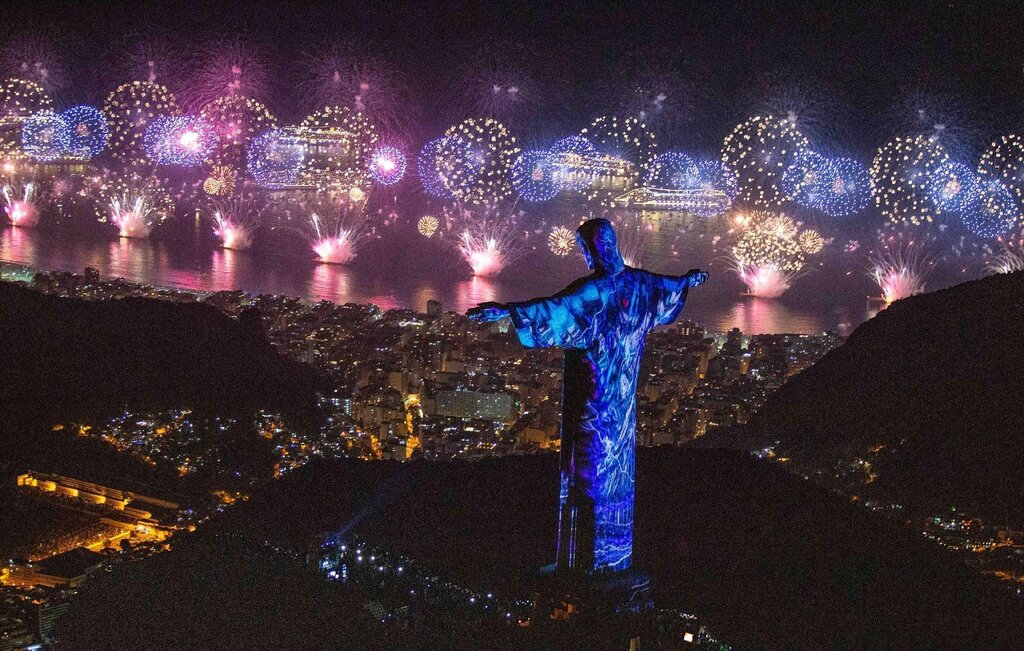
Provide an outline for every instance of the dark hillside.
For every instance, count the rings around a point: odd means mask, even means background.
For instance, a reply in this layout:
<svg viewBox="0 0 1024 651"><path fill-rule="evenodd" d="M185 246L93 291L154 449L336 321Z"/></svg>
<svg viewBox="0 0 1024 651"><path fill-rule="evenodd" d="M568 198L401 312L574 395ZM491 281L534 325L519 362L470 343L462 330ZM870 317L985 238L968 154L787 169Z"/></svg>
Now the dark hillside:
<svg viewBox="0 0 1024 651"><path fill-rule="evenodd" d="M954 504L999 517L1024 518L1024 476L1020 472L1024 456L1024 272L997 275L896 302L857 329L842 346L781 388L753 418L746 433L752 440L779 441L787 456L813 458L819 462L855 456L880 443L896 450L878 470L879 490L887 490L899 503L937 508Z"/></svg>
<svg viewBox="0 0 1024 651"><path fill-rule="evenodd" d="M853 506L807 482L740 452L660 448L639 450L635 552L637 563L652 575L656 598L662 604L700 612L715 632L741 648L1003 648L1024 626L1018 603L1010 594L904 527ZM554 558L558 473L553 456L507 457L479 463L371 463L340 461L314 464L270 486L213 524L214 530L300 543L306 535L335 530L359 531L473 587L529 594L532 572Z"/></svg>
<svg viewBox="0 0 1024 651"><path fill-rule="evenodd" d="M44 295L14 284L0 282L0 416L8 421L55 422L63 417L80 418L105 415L128 406L134 409L156 409L187 406L220 411L256 409L299 411L313 407L316 377L308 367L281 358L270 346L256 313L245 314L236 321L208 305L135 298L97 302Z"/></svg>

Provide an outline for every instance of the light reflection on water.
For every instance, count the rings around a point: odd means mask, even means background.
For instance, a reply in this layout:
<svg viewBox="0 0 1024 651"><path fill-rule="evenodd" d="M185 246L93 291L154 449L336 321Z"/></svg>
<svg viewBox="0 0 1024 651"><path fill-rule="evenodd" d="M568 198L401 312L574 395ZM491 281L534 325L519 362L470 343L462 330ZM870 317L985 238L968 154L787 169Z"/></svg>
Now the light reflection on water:
<svg viewBox="0 0 1024 651"><path fill-rule="evenodd" d="M474 277L468 280L464 280L458 283L456 296L458 305L463 306L467 309L481 303L501 301L499 287L496 280L485 278Z"/></svg>
<svg viewBox="0 0 1024 651"><path fill-rule="evenodd" d="M352 267L317 264L299 254L283 254L271 250L229 251L176 242L169 243L144 240L82 240L66 238L52 232L4 227L0 231L0 261L19 263L40 269L80 272L87 266L97 268L105 277L120 277L137 282L197 291L241 290L252 293L273 293L334 302L375 303L386 309L404 307L424 312L428 300L439 300L445 308L463 311L481 302L521 300L558 291L576 277L588 273L578 255L556 261L550 256L524 261L495 279L466 278L460 267L432 252L428 256L388 259L368 253ZM713 262L706 262L712 270L711 282L690 294L683 316L704 323L709 329L721 331L735 326L750 334L777 332L816 333L830 328L845 334L875 312L855 297L852 304L836 303L829 293L831 278L819 278L777 300L741 296L738 281ZM649 248L646 255L653 270L679 274L699 263L671 265L674 259ZM680 259L697 260L696 256L684 251Z"/></svg>
<svg viewBox="0 0 1024 651"><path fill-rule="evenodd" d="M814 316L794 311L775 300L755 297L742 297L739 301L734 303L726 319L719 321L713 329L722 330L737 327L744 332L768 332L817 331L819 319Z"/></svg>

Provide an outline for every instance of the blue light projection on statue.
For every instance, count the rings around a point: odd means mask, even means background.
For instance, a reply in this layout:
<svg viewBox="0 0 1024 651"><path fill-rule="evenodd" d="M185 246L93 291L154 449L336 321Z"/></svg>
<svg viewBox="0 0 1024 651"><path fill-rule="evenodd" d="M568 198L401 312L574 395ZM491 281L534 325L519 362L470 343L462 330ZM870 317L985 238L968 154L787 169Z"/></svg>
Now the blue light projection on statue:
<svg viewBox="0 0 1024 651"><path fill-rule="evenodd" d="M681 277L660 275L626 266L618 250L614 229L606 219L591 219L579 227L577 237L592 274L578 280L554 296L506 305L485 303L467 313L474 320L488 322L510 317L522 344L528 348L557 346L565 349L564 369L559 530L557 565L558 570L598 573L625 570L631 566L634 494L636 387L646 334L656 326L669 324L679 316L689 288L704 283L708 274L696 269Z"/></svg>

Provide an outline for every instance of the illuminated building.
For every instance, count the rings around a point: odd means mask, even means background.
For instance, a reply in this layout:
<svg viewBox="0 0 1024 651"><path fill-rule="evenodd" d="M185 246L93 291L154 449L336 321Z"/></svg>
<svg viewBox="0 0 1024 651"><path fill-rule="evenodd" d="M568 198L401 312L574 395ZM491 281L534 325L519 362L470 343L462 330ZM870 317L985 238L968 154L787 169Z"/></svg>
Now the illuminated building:
<svg viewBox="0 0 1024 651"><path fill-rule="evenodd" d="M436 401L436 413L441 416L453 417L467 419L478 419L494 421L508 421L512 419L512 396L506 393L487 393L472 391L438 391Z"/></svg>
<svg viewBox="0 0 1024 651"><path fill-rule="evenodd" d="M21 146L21 136L22 128L26 120L34 113L52 108L52 100L42 87L30 80L11 78L0 82L0 151L6 159L21 159L26 156Z"/></svg>
<svg viewBox="0 0 1024 651"><path fill-rule="evenodd" d="M719 214L728 210L731 205L731 199L723 192L712 189L668 189L645 187L637 187L611 200L613 206L652 212L669 213Z"/></svg>
<svg viewBox="0 0 1024 651"><path fill-rule="evenodd" d="M328 107L305 118L299 126L282 129L285 134L298 138L305 147L305 155L299 176L295 184L299 189L335 190L369 186L368 165L373 148L379 138L376 129L362 113L352 111L345 107Z"/></svg>
<svg viewBox="0 0 1024 651"><path fill-rule="evenodd" d="M41 640L51 641L53 633L57 623L71 608L71 602L67 599L49 599L37 602L32 612L35 628L35 632Z"/></svg>
<svg viewBox="0 0 1024 651"><path fill-rule="evenodd" d="M166 540L170 534L169 525L163 523L173 520L180 508L178 504L167 500L112 488L59 475L29 471L17 476L16 482L19 487L32 488L79 500L89 505L120 512L116 515L112 513L100 519L102 523L118 528L134 536L157 541ZM162 519L154 516L154 513L164 515Z"/></svg>
<svg viewBox="0 0 1024 651"><path fill-rule="evenodd" d="M361 134L336 128L301 126L297 127L285 127L276 131L278 147L289 152L302 151L301 155L295 154L297 171L278 175L273 181L265 184L269 189L298 191L343 190L356 187L369 187L369 177L364 160L367 154L364 145L359 139Z"/></svg>
<svg viewBox="0 0 1024 651"><path fill-rule="evenodd" d="M6 580L7 584L19 586L37 586L52 587L63 586L76 587L82 584L90 574L101 568L107 561L107 556L81 548L76 548L41 561L15 564Z"/></svg>
<svg viewBox="0 0 1024 651"><path fill-rule="evenodd" d="M572 188L579 188L587 194L603 194L615 196L631 190L636 184L638 173L632 162L614 156L597 154L583 155L572 152L553 152L551 164L554 169L553 178L561 187Z"/></svg>

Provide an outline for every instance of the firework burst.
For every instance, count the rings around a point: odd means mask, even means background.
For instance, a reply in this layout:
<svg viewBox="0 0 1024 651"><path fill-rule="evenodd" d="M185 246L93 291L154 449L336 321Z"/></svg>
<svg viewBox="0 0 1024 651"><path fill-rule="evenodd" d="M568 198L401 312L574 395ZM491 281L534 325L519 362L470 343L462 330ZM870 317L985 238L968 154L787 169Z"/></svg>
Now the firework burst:
<svg viewBox="0 0 1024 651"><path fill-rule="evenodd" d="M266 209L266 203L255 195L242 195L229 199L215 199L210 202L209 209L214 227L214 233L220 241L223 249L245 250L251 247L254 235L261 222Z"/></svg>
<svg viewBox="0 0 1024 651"><path fill-rule="evenodd" d="M512 234L507 230L492 224L488 226L480 225L465 228L459 237L458 249L466 262L470 267L474 276L487 277L494 277L500 274L511 261L508 254Z"/></svg>
<svg viewBox="0 0 1024 651"><path fill-rule="evenodd" d="M782 183L785 172L798 161L808 148L808 141L797 129L793 120L768 115L753 117L735 127L731 134L724 139L722 151L722 162L738 177L737 201L754 207L775 208L788 199Z"/></svg>
<svg viewBox="0 0 1024 651"><path fill-rule="evenodd" d="M938 167L929 182L931 195L934 202L943 210L958 212L973 210L976 206L978 199L978 178L973 169L960 162L949 160Z"/></svg>
<svg viewBox="0 0 1024 651"><path fill-rule="evenodd" d="M918 269L904 264L882 261L876 261L870 274L877 284L882 294L882 299L887 304L925 291L925 281Z"/></svg>
<svg viewBox="0 0 1024 651"><path fill-rule="evenodd" d="M527 202L543 202L555 198L561 192L562 187L558 180L558 167L552 154L545 150L532 150L519 153L513 161L510 170L510 180L520 197Z"/></svg>
<svg viewBox="0 0 1024 651"><path fill-rule="evenodd" d="M15 181L4 183L0 193L2 193L5 213L13 226L30 227L37 224L39 217L39 199L36 183L29 181Z"/></svg>
<svg viewBox="0 0 1024 651"><path fill-rule="evenodd" d="M693 160L698 172L695 184L689 186L696 189L715 190L725 193L731 200L735 198L738 192L738 180L735 174L718 159L703 157L698 157Z"/></svg>
<svg viewBox="0 0 1024 651"><path fill-rule="evenodd" d="M767 298L777 298L790 288L793 282L803 271L807 253L801 244L800 234L797 225L785 215L768 213L759 216L748 226L732 250L732 257L735 271L751 295Z"/></svg>
<svg viewBox="0 0 1024 651"><path fill-rule="evenodd" d="M1004 273L1011 273L1024 271L1024 249L1019 246L1012 246L1008 244L999 252L993 255L986 266L986 271L997 274Z"/></svg>
<svg viewBox="0 0 1024 651"><path fill-rule="evenodd" d="M250 143L254 138L266 131L276 128L276 119L262 103L239 95L220 97L204 106L200 112L201 117L211 126L215 134L215 144L208 158L208 162L214 165L229 166L237 172L245 169L247 161L246 155Z"/></svg>
<svg viewBox="0 0 1024 651"><path fill-rule="evenodd" d="M88 160L98 155L106 148L109 137L109 128L107 119L102 112L92 106L80 105L65 110L61 115L67 127L68 133L67 155L71 157L83 160Z"/></svg>
<svg viewBox="0 0 1024 651"><path fill-rule="evenodd" d="M250 143L247 154L248 171L253 180L263 188L276 189L292 185L298 181L306 156L306 148L304 142L294 134L294 130L275 129L266 132L255 138Z"/></svg>
<svg viewBox="0 0 1024 651"><path fill-rule="evenodd" d="M326 264L346 265L354 260L361 244L374 235L374 230L363 212L364 202L343 200L336 202L320 202L310 207L308 220L305 230L311 248L319 262Z"/></svg>
<svg viewBox="0 0 1024 651"><path fill-rule="evenodd" d="M738 276L747 288L748 292L751 296L766 298L777 298L788 290L797 276L796 272L787 271L786 269L775 264L755 265L741 264L736 267Z"/></svg>
<svg viewBox="0 0 1024 651"><path fill-rule="evenodd" d="M362 52L358 46L350 45L333 46L326 50L308 53L303 57L298 88L302 97L307 99L312 111L331 106L342 106L366 115L387 132L391 133L404 131L408 120L404 108L411 104L405 99L408 94L405 79L397 70L378 57Z"/></svg>
<svg viewBox="0 0 1024 651"><path fill-rule="evenodd" d="M251 98L258 100L269 97L272 86L272 74L257 49L251 45L238 40L228 40L210 44L200 55L196 72L188 83L184 103L187 108L197 110L223 97Z"/></svg>
<svg viewBox="0 0 1024 651"><path fill-rule="evenodd" d="M781 182L781 187L785 195L798 204L806 208L821 209L824 192L828 185L830 180L829 160L824 157L810 150L806 150L799 155L794 163L784 171Z"/></svg>
<svg viewBox="0 0 1024 651"><path fill-rule="evenodd" d="M878 231L878 244L868 256L868 275L879 287L881 294L881 300L887 304L925 291L925 281L936 261L927 252L928 248L935 243L935 237L926 231L916 230L912 236L907 231L892 227L888 227Z"/></svg>
<svg viewBox="0 0 1024 651"><path fill-rule="evenodd" d="M752 224L752 229L771 234L780 238L793 239L797 238L799 231L799 226L792 218L785 214L769 211L755 211L751 214Z"/></svg>
<svg viewBox="0 0 1024 651"><path fill-rule="evenodd" d="M492 203L458 210L454 245L458 253L470 268L474 276L485 277L494 277L526 254L527 249L517 224L518 219L523 214L515 212L515 204Z"/></svg>
<svg viewBox="0 0 1024 651"><path fill-rule="evenodd" d="M174 206L170 196L155 177L136 174L131 174L111 180L100 188L100 205L99 221L115 224L121 238L147 238L155 226L173 216Z"/></svg>
<svg viewBox="0 0 1024 651"><path fill-rule="evenodd" d="M237 174L231 167L225 166L213 166L210 170L209 174L203 182L202 187L203 191L208 195L213 196L228 196L234 191L237 185Z"/></svg>
<svg viewBox="0 0 1024 651"><path fill-rule="evenodd" d="M60 115L50 111L41 111L26 118L23 124L21 132L22 150L32 159L45 162L54 161L66 154L70 147L70 131L67 123Z"/></svg>
<svg viewBox="0 0 1024 651"><path fill-rule="evenodd" d="M576 233L570 229L563 226L557 226L551 230L548 236L548 247L553 254L560 257L564 257L576 250L577 246Z"/></svg>
<svg viewBox="0 0 1024 651"><path fill-rule="evenodd" d="M897 237L890 237L883 240L881 245L871 257L869 275L879 287L881 298L887 305L893 302L925 291L925 280L933 263L930 257L923 253L922 247L914 241L905 241Z"/></svg>
<svg viewBox="0 0 1024 651"><path fill-rule="evenodd" d="M510 196L513 190L509 177L510 167L520 150L515 138L503 124L491 118L481 119L470 118L447 130L435 156L435 168L446 189L460 202L478 206L500 202Z"/></svg>
<svg viewBox="0 0 1024 651"><path fill-rule="evenodd" d="M870 204L873 188L873 182L869 171L866 166L854 159L845 157L828 158L826 178L820 187L820 194L817 207L825 214L831 217L846 217L860 213Z"/></svg>
<svg viewBox="0 0 1024 651"><path fill-rule="evenodd" d="M179 113L175 96L164 86L151 82L134 81L120 86L108 95L101 109L109 125L109 145L115 158L130 163L140 161L144 155L142 142L146 129L152 121L161 116L170 116Z"/></svg>
<svg viewBox="0 0 1024 651"><path fill-rule="evenodd" d="M449 199L455 198L445 185L441 177L438 162L438 158L444 146L444 138L439 138L426 143L417 158L417 175L421 185L428 193L438 198Z"/></svg>
<svg viewBox="0 0 1024 651"><path fill-rule="evenodd" d="M803 252L809 255L813 255L822 251L825 245L823 237L816 230L808 229L798 233L797 242Z"/></svg>
<svg viewBox="0 0 1024 651"><path fill-rule="evenodd" d="M1001 182L1011 191L1018 204L1024 204L1024 139L1014 134L1008 134L1001 137L990 144L981 157L978 168L978 174L984 179L989 179Z"/></svg>
<svg viewBox="0 0 1024 651"><path fill-rule="evenodd" d="M157 164L190 167L198 166L211 154L217 144L217 135L209 122L198 116L158 116L148 125L143 138L143 146L147 156Z"/></svg>
<svg viewBox="0 0 1024 651"><path fill-rule="evenodd" d="M50 94L59 92L66 86L68 77L66 69L53 49L53 44L62 42L62 39L52 34L43 34L23 33L9 39L0 52L0 67L4 76L20 78L34 82Z"/></svg>
<svg viewBox="0 0 1024 651"><path fill-rule="evenodd" d="M430 215L427 215L420 218L417 224L417 229L420 234L427 238L431 238L436 234L440 224L438 218Z"/></svg>
<svg viewBox="0 0 1024 651"><path fill-rule="evenodd" d="M370 157L368 172L375 182L384 186L392 185L398 182L404 177L407 164L406 156L402 150L392 145L381 145L374 149Z"/></svg>
<svg viewBox="0 0 1024 651"><path fill-rule="evenodd" d="M885 217L895 223L908 223L915 226L930 222L941 213L941 209L933 200L929 190L932 180L949 158L941 145L923 136L895 138L880 149L874 158L871 169L871 175L875 190L875 203Z"/></svg>
<svg viewBox="0 0 1024 651"><path fill-rule="evenodd" d="M968 230L978 237L991 238L1003 236L1009 233L1020 221L1021 213L1012 193L1002 182L991 179L983 179L978 183L976 205L961 213L961 219Z"/></svg>

